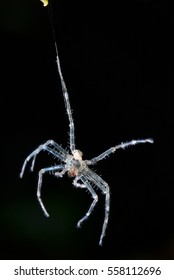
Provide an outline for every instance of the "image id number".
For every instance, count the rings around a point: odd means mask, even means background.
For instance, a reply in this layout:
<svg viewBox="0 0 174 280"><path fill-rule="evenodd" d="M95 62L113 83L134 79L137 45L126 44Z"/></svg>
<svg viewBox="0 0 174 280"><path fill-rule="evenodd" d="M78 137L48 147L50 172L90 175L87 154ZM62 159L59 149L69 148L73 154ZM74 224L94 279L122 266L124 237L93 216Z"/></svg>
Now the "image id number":
<svg viewBox="0 0 174 280"><path fill-rule="evenodd" d="M108 267L108 275L136 275L140 276L141 275L161 275L161 271L160 267L154 268L156 267Z"/></svg>

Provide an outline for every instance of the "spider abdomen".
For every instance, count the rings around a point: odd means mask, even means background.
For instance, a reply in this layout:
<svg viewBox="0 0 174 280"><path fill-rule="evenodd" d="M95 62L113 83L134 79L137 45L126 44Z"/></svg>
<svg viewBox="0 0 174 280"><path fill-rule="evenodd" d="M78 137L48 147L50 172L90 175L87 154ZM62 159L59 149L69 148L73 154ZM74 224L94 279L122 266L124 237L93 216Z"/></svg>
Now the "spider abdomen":
<svg viewBox="0 0 174 280"><path fill-rule="evenodd" d="M69 169L67 173L68 175L68 177L76 177L77 176L79 172L77 168L75 167L73 167Z"/></svg>
<svg viewBox="0 0 174 280"><path fill-rule="evenodd" d="M68 170L67 173L69 177L77 177L75 176L79 175L80 172L86 168L86 163L82 160L73 159L71 165Z"/></svg>

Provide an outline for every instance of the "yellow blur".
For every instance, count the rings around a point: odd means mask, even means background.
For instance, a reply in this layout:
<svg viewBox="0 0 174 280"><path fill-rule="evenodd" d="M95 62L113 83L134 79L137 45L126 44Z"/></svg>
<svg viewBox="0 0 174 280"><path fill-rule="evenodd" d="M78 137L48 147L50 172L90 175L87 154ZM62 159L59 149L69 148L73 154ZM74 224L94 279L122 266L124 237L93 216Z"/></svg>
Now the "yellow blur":
<svg viewBox="0 0 174 280"><path fill-rule="evenodd" d="M44 7L48 5L48 0L41 0L39 1L43 2Z"/></svg>

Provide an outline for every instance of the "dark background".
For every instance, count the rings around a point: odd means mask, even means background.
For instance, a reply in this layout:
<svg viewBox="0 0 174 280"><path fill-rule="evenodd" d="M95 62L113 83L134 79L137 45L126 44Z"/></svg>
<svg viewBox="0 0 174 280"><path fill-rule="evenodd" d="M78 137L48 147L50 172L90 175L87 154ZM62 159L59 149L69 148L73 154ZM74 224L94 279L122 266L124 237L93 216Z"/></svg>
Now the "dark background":
<svg viewBox="0 0 174 280"><path fill-rule="evenodd" d="M92 214L79 230L76 226L77 222L86 212L92 200L89 194L82 189L77 189L72 186L72 180L66 176L61 180L45 173L43 181L42 196L45 205L50 215L49 219L45 218L36 197L37 179L39 169L56 164L56 160L46 153L39 153L33 174L29 170L29 163L22 180L18 177L24 160L37 146L49 139L53 139L64 147L68 146L68 123L65 111L58 73L56 68L54 42L47 8L43 8L40 0L7 0L1 3L0 15L1 95L1 166L0 255L0 259L174 259L174 235L173 148L173 120L174 58L174 8L171 1L104 1L96 6L88 1L79 2L73 1L52 1L54 23L63 74L68 88L74 118L77 148L83 151L85 159L89 159L109 148L125 141L150 137L154 138L154 144L144 144L119 151L101 162L94 168L111 187L111 206L109 222L102 248L98 246L104 215L104 196L97 190L99 201Z"/></svg>

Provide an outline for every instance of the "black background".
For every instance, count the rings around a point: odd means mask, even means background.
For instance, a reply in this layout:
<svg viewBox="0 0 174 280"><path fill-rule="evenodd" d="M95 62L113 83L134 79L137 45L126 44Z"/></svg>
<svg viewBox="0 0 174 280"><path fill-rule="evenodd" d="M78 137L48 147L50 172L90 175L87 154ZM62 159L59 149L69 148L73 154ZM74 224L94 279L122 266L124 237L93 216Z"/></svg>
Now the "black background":
<svg viewBox="0 0 174 280"><path fill-rule="evenodd" d="M34 172L29 172L29 163L22 180L18 177L24 160L37 146L49 139L53 139L64 147L68 146L68 124L55 60L56 56L50 22L47 8L43 8L41 2L32 0L6 0L1 5L0 13L1 83L1 164L1 185L0 238L1 246L0 259L174 259L174 238L173 153L173 120L174 48L174 8L171 1L105 1L95 6L89 1L78 2L74 1L52 1L55 30L63 74L68 88L74 118L77 148L83 151L85 159L89 159L109 148L125 141L150 137L154 138L154 144L145 144L121 150L99 163L94 169L111 187L111 206L109 222L102 248L98 244L104 216L104 196L97 190L99 201L92 214L80 229L75 228L78 220L83 217L92 200L89 194L82 189L77 189L72 186L72 180L66 176L61 180L45 173L42 188L42 198L50 215L49 219L45 218L36 198L37 178L39 169L56 164L55 159L43 152L38 156Z"/></svg>

